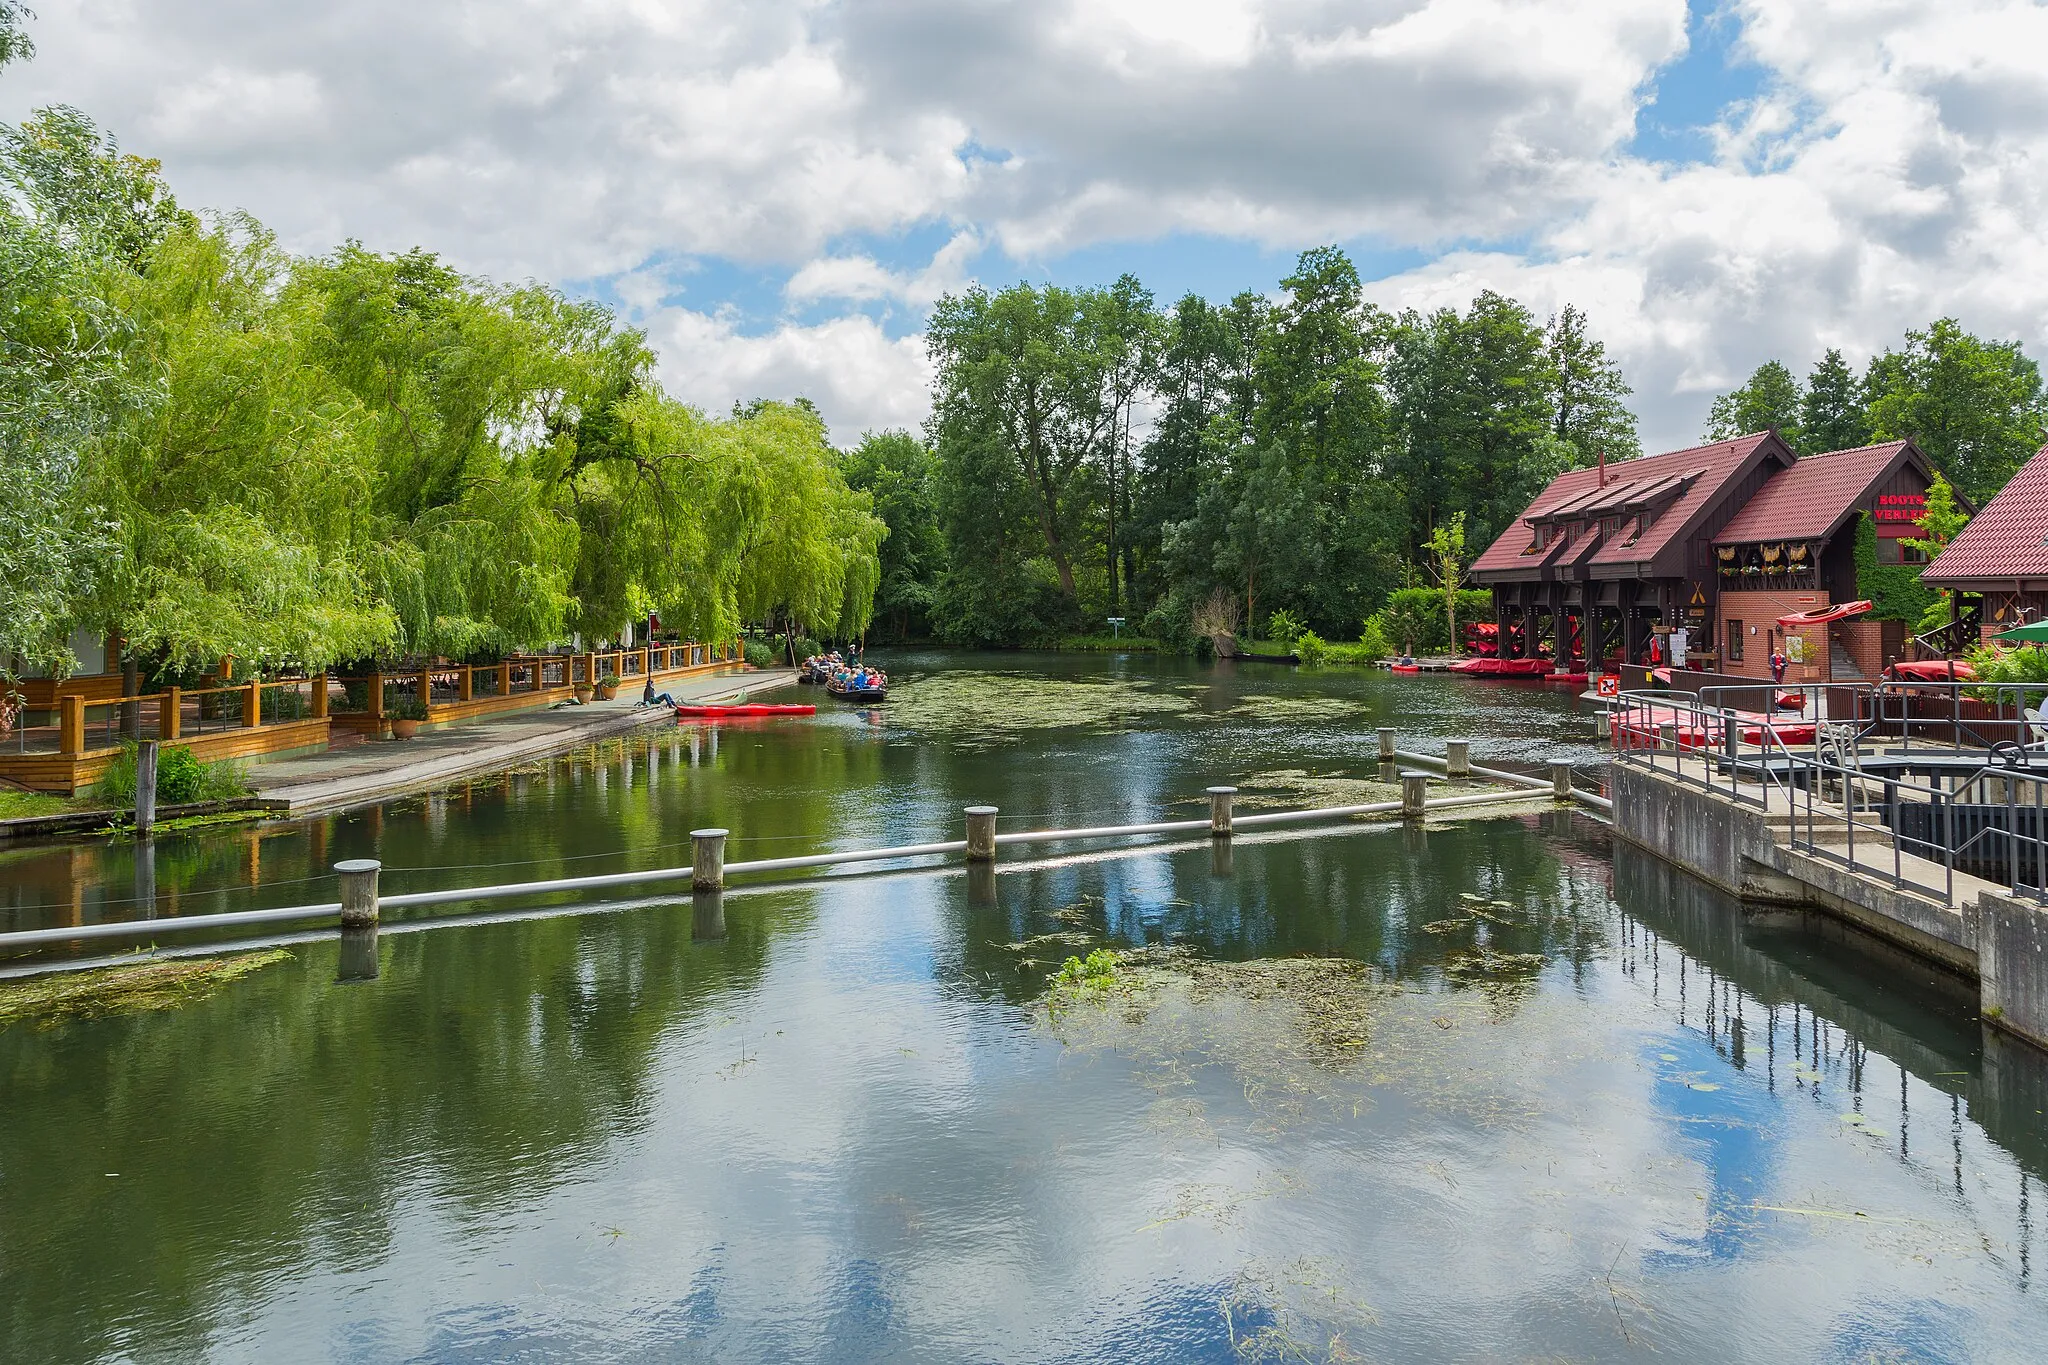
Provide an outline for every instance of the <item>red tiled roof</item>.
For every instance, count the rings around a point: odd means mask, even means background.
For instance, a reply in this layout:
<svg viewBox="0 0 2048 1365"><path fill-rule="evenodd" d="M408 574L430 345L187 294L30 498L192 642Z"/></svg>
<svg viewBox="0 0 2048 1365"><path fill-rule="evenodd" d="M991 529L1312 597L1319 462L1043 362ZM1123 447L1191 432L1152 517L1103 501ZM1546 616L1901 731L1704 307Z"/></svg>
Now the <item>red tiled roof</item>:
<svg viewBox="0 0 2048 1365"><path fill-rule="evenodd" d="M1715 539L1720 544L1828 536L1870 493L1874 485L1889 476L1908 442L1895 442L1805 457L1775 475L1735 515Z"/></svg>
<svg viewBox="0 0 2048 1365"><path fill-rule="evenodd" d="M1524 513L1472 565L1474 574L1532 569L1548 556L1523 555L1532 538L1528 520L1565 507L1565 503L1597 494L1591 501L1606 502L1620 481L1655 494L1654 483L1673 477L1693 476L1673 502L1663 508L1649 528L1632 545L1622 540L1601 544L1588 563L1633 563L1650 560L1680 535L1694 518L1717 498L1728 480L1738 474L1770 434L1760 433L1698 447L1609 464L1605 470L1606 488L1604 495L1598 468L1571 470L1557 476Z"/></svg>
<svg viewBox="0 0 2048 1365"><path fill-rule="evenodd" d="M1932 561L1922 574L1923 580L1934 583L2019 578L2048 578L2048 446L2043 447Z"/></svg>

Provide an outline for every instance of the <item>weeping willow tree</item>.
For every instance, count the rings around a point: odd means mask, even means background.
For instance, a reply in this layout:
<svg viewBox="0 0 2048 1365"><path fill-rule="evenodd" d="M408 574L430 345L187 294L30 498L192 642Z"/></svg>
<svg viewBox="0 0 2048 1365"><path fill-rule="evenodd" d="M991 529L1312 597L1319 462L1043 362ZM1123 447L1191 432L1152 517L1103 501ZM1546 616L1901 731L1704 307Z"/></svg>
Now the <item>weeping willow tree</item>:
<svg viewBox="0 0 2048 1365"><path fill-rule="evenodd" d="M127 670L197 671L227 655L255 668L403 657L479 658L568 638L604 639L651 611L700 639L731 635L742 622L780 615L819 631L857 632L871 611L882 525L842 477L814 410L768 402L728 419L713 419L661 392L644 334L542 285L508 288L462 276L425 250L385 256L351 242L323 258L291 257L260 224L241 215L205 221L177 206L152 162L125 155L76 111L58 110L5 133L0 288L16 308L0 334L11 368L0 388L0 453L50 477L17 480L0 512L12 531L0 558L34 580L10 593L0 652L57 663L76 625L120 635Z"/></svg>

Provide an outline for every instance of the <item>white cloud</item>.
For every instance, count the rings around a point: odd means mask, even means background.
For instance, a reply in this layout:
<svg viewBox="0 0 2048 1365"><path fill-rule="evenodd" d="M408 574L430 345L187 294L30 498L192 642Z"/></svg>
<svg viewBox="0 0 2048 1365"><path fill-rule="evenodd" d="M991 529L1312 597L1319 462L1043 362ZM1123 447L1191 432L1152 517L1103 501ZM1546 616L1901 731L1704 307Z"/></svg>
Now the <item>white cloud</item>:
<svg viewBox="0 0 2048 1365"><path fill-rule="evenodd" d="M1760 92L1725 116L1705 165L1647 165L1625 152L1657 72L1686 50L1684 0L864 0L860 3L542 0L442 6L374 0L339 6L249 0L41 0L33 27L42 55L0 82L0 114L58 100L79 105L165 167L188 203L253 210L304 251L354 236L384 249L431 245L465 268L503 278L600 280L656 320L685 391L752 397L773 382L805 383L839 428L916 418L923 378L921 349L859 317L745 336L692 293L693 312L663 311L662 275L698 256L784 273L787 304L917 310L968 279L968 259L985 244L1026 262L1119 241L1142 278L1150 239L1215 234L1282 250L1355 238L1423 249L1432 262L1378 287L1387 300L1442 299L1486 285L1513 290L1542 312L1567 297L1586 306L1631 374L1652 446L1693 437L1709 394L1772 354L1800 366L1834 343L1859 357L1938 315L2038 344L2048 284L2037 228L2048 208L2048 86L2035 69L2048 44L2048 9L2027 0L1727 0L1740 52L1765 72ZM907 267L875 243L938 225L955 235L929 264Z"/></svg>
<svg viewBox="0 0 2048 1365"><path fill-rule="evenodd" d="M763 335L741 334L727 318L679 308L662 308L639 320L661 355L661 380L672 393L715 414L756 398L809 398L826 415L835 441L849 445L864 431L896 427L916 429L926 416L931 372L921 336L892 339L872 320L858 315L807 326L786 323Z"/></svg>

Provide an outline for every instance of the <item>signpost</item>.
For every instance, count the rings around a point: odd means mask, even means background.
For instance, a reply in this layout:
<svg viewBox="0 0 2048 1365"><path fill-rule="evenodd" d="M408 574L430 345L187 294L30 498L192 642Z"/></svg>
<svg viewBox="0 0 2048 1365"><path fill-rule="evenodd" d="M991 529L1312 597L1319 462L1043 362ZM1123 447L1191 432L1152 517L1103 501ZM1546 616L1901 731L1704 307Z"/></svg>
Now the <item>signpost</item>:
<svg viewBox="0 0 2048 1365"><path fill-rule="evenodd" d="M1125 623L1127 618L1120 616L1106 617L1108 623L1113 627L1113 639L1120 639L1120 626Z"/></svg>

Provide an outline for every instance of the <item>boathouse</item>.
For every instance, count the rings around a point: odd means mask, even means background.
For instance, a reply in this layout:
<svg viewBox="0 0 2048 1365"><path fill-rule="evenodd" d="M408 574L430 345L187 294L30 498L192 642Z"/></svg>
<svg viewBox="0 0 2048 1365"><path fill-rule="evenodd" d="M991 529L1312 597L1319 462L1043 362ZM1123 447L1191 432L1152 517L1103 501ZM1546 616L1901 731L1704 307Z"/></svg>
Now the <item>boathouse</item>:
<svg viewBox="0 0 2048 1365"><path fill-rule="evenodd" d="M1767 678L1770 656L1781 646L1795 666L1789 677L1807 681L1875 677L1904 647L1903 623L1854 621L1784 633L1779 618L1856 600L1855 540L1861 513L1870 512L1878 532L1878 561L1900 563L1913 557L1900 538L1914 536L1933 474L1923 454L1904 441L1798 458L1774 433L1767 433L1560 475L1474 564L1472 579L1492 590L1508 657L1549 657L1563 673L1651 660L1651 640L1684 626L1690 666L1745 677Z"/></svg>
<svg viewBox="0 0 2048 1365"><path fill-rule="evenodd" d="M1492 591L1504 658L1550 658L1559 673L1586 672L1588 660L1606 663L1645 662L1655 629L1682 623L1710 651L1717 588L1714 538L1774 475L1793 466L1796 456L1780 438L1769 432L1559 475L1474 563L1470 579Z"/></svg>
<svg viewBox="0 0 2048 1365"><path fill-rule="evenodd" d="M2048 616L2048 445L2035 454L1923 571L1922 582L1955 594L1956 614L1968 637L1949 642L1957 650L1979 638Z"/></svg>
<svg viewBox="0 0 2048 1365"><path fill-rule="evenodd" d="M1778 627L1779 618L1859 600L1855 546L1862 513L1873 517L1878 564L1914 563L1921 558L1903 539L1918 536L1933 472L1923 454L1907 440L1804 457L1773 476L1714 537L1720 630L1717 663L1720 672L1762 679L1769 676L1769 655L1780 646L1796 666L1790 675L1802 681L1875 679L1905 652L1907 623L1860 618L1786 633Z"/></svg>

